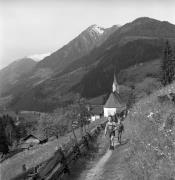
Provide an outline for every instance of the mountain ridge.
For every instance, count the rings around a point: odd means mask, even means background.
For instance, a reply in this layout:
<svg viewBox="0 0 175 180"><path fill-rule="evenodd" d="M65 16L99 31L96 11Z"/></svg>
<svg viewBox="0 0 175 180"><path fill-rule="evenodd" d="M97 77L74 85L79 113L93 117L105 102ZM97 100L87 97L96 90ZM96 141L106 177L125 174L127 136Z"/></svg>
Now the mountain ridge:
<svg viewBox="0 0 175 180"><path fill-rule="evenodd" d="M17 60L13 62L6 67L1 70L0 71L0 82L1 86L0 90L0 94L11 84L15 84L18 80L19 77L24 75L31 71L35 66L37 62L30 58L23 58L18 60Z"/></svg>
<svg viewBox="0 0 175 180"><path fill-rule="evenodd" d="M118 73L122 70L139 63L148 62L161 57L165 39L169 39L172 43L175 38L175 25L169 23L164 21L160 21L148 18L140 18L128 23L109 34L108 38L100 45L93 48L89 53L85 53L77 59L71 60L65 65L57 67L58 66L55 52L50 56L38 63L29 77L21 79L21 83L11 88L6 94L7 95L12 93L14 96L14 100L11 107L14 108L30 110L39 110L44 111L51 110L57 107L70 103L75 93L79 93L85 97L90 98L105 94L111 91L111 86L114 70ZM53 64L50 60L54 53ZM68 56L72 56L71 52ZM55 68L51 68L54 64ZM104 29L100 29L101 32ZM50 66L47 66L48 62Z"/></svg>
<svg viewBox="0 0 175 180"><path fill-rule="evenodd" d="M96 47L100 46L108 37L109 35L115 31L118 27L116 26L111 27L106 29L102 28L100 29L103 29L103 33L100 33L96 31L94 31L94 27L98 28L100 27L96 25L92 25L82 32L76 37L72 40L66 45L65 45L61 48L47 57L37 64L36 68L38 68L49 67L58 70L56 71L60 71L71 62L87 54L93 49Z"/></svg>

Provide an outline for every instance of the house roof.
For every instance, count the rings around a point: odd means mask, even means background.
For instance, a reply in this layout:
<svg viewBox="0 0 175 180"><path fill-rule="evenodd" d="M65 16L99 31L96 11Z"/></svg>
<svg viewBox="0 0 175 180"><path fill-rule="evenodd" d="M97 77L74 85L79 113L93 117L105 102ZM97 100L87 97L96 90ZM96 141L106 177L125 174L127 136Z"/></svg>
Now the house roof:
<svg viewBox="0 0 175 180"><path fill-rule="evenodd" d="M99 115L103 113L103 106L92 106L91 109L91 114L94 115Z"/></svg>
<svg viewBox="0 0 175 180"><path fill-rule="evenodd" d="M22 139L25 141L30 138L38 139L38 140L40 139L35 136L31 134L29 134L29 135Z"/></svg>
<svg viewBox="0 0 175 180"><path fill-rule="evenodd" d="M126 107L126 106L122 100L119 94L115 92L112 92L109 97L104 106L104 108L122 108L122 109Z"/></svg>
<svg viewBox="0 0 175 180"><path fill-rule="evenodd" d="M28 135L24 138L22 139L25 141L30 138L38 139L40 141L44 140L45 138L46 140L46 137L41 135L35 134L30 134Z"/></svg>

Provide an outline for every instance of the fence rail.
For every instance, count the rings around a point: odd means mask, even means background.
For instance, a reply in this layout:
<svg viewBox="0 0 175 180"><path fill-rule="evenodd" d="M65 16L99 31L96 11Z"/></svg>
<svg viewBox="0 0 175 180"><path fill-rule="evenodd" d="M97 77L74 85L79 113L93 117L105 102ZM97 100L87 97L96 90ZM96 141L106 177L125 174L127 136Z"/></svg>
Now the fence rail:
<svg viewBox="0 0 175 180"><path fill-rule="evenodd" d="M89 145L89 142L96 138L102 129L104 129L106 122L103 122L103 123L92 129L90 133L86 133L86 135L82 137L82 139L76 144L75 145L64 150L60 147L55 153L53 157L51 158L46 162L44 162L36 167L31 169L19 176L14 179L16 179L20 180L24 179L29 180L31 179L36 180L51 180L58 179L64 175L65 173L69 173L70 171L69 167L73 161L74 163L74 161L79 158L80 154L84 152L88 149Z"/></svg>

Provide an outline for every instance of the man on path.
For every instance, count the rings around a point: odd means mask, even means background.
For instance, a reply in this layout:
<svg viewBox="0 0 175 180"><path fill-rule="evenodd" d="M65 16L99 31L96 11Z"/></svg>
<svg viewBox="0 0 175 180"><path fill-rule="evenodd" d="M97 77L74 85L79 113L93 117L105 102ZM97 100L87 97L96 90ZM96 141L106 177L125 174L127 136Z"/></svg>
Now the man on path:
<svg viewBox="0 0 175 180"><path fill-rule="evenodd" d="M117 128L117 124L116 123L112 121L112 116L109 116L108 119L108 121L105 128L105 136L108 135L110 139L110 149L114 150L114 141L115 131Z"/></svg>

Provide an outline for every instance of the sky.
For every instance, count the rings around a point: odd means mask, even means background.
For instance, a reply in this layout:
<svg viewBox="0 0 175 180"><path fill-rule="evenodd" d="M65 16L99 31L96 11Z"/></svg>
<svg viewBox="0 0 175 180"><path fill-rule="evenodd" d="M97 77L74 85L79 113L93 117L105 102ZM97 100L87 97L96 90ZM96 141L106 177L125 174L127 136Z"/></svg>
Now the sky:
<svg viewBox="0 0 175 180"><path fill-rule="evenodd" d="M168 21L175 24L175 0L0 0L0 69L17 59L37 54L44 54L56 51L75 37L92 24L96 24L103 27L110 27L115 24L122 25L139 17L150 17L155 19Z"/></svg>

